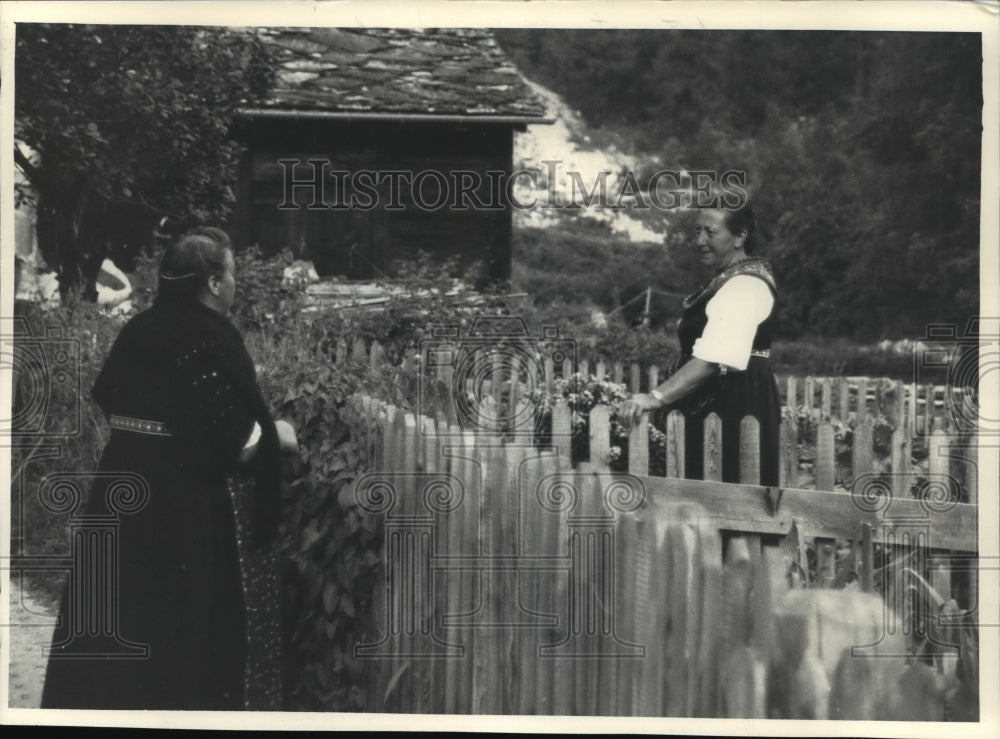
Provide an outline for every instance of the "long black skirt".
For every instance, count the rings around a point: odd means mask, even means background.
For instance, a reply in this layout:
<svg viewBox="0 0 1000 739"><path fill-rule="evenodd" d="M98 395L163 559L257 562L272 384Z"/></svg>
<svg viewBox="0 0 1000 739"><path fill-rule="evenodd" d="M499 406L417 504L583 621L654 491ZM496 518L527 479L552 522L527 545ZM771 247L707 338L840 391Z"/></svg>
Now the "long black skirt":
<svg viewBox="0 0 1000 739"><path fill-rule="evenodd" d="M717 379L713 399L695 415L685 416L685 477L689 479L704 479L704 419L711 413L716 413L722 421L722 482L740 482L740 428L743 418L748 415L755 417L760 425L760 485L777 486L779 482L779 435L781 412L779 391L768 358L751 356L746 370L741 372L730 371Z"/></svg>
<svg viewBox="0 0 1000 739"><path fill-rule="evenodd" d="M96 480L85 508L88 515L110 517L116 551L94 582L86 572L68 582L64 592L43 689L42 708L230 710L244 709L247 625L233 505L225 474L192 466L179 452L173 439L114 430L100 462L100 471L110 476ZM113 493L116 470L139 474L148 485L149 499L135 511L116 514L107 501Z"/></svg>

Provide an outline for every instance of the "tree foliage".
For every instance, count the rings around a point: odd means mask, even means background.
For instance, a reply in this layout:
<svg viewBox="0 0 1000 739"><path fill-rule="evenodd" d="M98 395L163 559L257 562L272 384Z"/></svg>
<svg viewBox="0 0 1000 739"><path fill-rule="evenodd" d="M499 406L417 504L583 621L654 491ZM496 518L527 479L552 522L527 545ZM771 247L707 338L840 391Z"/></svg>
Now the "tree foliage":
<svg viewBox="0 0 1000 739"><path fill-rule="evenodd" d="M594 126L610 130L665 168L697 170L745 170L767 256L773 261L779 279L781 332L787 335L847 335L868 339L923 335L927 323L964 323L979 310L978 276L982 89L980 36L970 33L792 32L786 31L510 30L497 31L500 42L527 76L557 91Z"/></svg>
<svg viewBox="0 0 1000 739"><path fill-rule="evenodd" d="M81 285L90 293L110 240L124 213L144 212L146 229L166 214L182 220L218 219L226 215L235 198L232 187L240 149L230 132L237 110L260 99L273 83L273 71L264 47L253 34L210 28L171 26L113 26L18 24L16 51L16 138L38 154L37 165L17 146L14 157L28 178L37 197L39 247L48 263L59 270L62 291Z"/></svg>

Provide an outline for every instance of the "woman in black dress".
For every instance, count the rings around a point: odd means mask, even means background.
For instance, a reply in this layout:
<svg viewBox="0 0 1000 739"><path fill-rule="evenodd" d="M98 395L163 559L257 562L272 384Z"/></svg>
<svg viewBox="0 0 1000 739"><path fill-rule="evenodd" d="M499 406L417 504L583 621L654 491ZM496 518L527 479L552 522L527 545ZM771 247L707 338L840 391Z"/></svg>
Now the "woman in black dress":
<svg viewBox="0 0 1000 739"><path fill-rule="evenodd" d="M671 375L650 393L637 395L623 403L620 414L627 423L636 423L643 412L659 408L677 408L685 413L685 478L703 479L703 421L714 411L722 421L722 481L739 483L740 423L746 415L754 416L760 424L760 484L774 486L778 485L780 400L769 357L773 331L776 294L775 282L768 262L752 255L756 225L752 207L746 202L738 209L704 209L696 216L695 239L703 264L716 273L706 284L685 298L678 330L681 353Z"/></svg>
<svg viewBox="0 0 1000 739"><path fill-rule="evenodd" d="M72 578L64 593L41 700L43 708L237 710L248 707L248 660L259 668L251 633L261 629L247 620L251 606L247 564L268 560L280 513L280 453L297 449L294 431L286 422L274 422L256 383L255 369L239 333L226 317L235 293L234 263L227 237L216 229L187 235L169 247L162 261L158 293L154 305L124 325L93 388L93 396L110 422L111 434L87 503L87 515L107 516L114 511L115 475L142 476L149 494L137 510L117 518L117 584L112 579L112 599L94 604L86 589L95 587L86 577ZM117 625L112 633L80 633L82 621ZM251 479L250 485L231 485L241 473ZM100 611L84 618L80 603Z"/></svg>

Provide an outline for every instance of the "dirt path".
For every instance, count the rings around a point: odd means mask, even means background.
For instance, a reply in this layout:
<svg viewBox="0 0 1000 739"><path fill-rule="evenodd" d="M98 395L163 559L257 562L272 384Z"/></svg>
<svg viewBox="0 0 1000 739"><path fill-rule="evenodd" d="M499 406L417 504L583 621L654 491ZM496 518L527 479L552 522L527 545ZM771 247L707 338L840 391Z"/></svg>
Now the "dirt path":
<svg viewBox="0 0 1000 739"><path fill-rule="evenodd" d="M10 626L3 628L0 638L10 640L10 669L9 706L13 708L39 708L46 664L44 650L50 644L54 627L56 606L43 597L23 589L20 576L11 573Z"/></svg>

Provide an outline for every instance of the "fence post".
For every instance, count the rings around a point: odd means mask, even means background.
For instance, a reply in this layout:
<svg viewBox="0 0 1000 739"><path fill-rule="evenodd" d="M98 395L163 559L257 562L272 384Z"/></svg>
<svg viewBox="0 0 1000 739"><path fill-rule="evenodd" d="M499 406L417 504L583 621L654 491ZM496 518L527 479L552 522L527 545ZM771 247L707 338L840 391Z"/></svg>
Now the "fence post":
<svg viewBox="0 0 1000 739"><path fill-rule="evenodd" d="M833 491L835 482L835 455L834 432L833 426L828 422L821 422L817 428L817 442L815 466L816 490Z"/></svg>
<svg viewBox="0 0 1000 739"><path fill-rule="evenodd" d="M831 585L836 575L836 540L831 538L816 536L815 543L817 562L817 577L820 587L826 588Z"/></svg>
<svg viewBox="0 0 1000 739"><path fill-rule="evenodd" d="M838 417L843 423L847 423L850 417L849 412L850 394L850 388L847 379L843 377L838 377L835 381L838 399Z"/></svg>
<svg viewBox="0 0 1000 739"><path fill-rule="evenodd" d="M704 420L704 456L703 460L704 480L709 481L722 482L722 422L718 415L712 412Z"/></svg>
<svg viewBox="0 0 1000 739"><path fill-rule="evenodd" d="M852 451L852 473L855 478L873 471L873 430L870 420L866 419L857 424L853 430Z"/></svg>
<svg viewBox="0 0 1000 739"><path fill-rule="evenodd" d="M936 412L936 394L934 385L930 384L925 386L925 419L924 432L928 437L934 429L934 419Z"/></svg>
<svg viewBox="0 0 1000 739"><path fill-rule="evenodd" d="M892 493L894 498L903 499L910 497L910 487L909 482L911 461L910 452L910 442L904 429L898 428L892 433L891 442Z"/></svg>
<svg viewBox="0 0 1000 739"><path fill-rule="evenodd" d="M609 470L610 454L610 421L608 405L596 405L589 413L589 435L590 464L600 471L605 471Z"/></svg>
<svg viewBox="0 0 1000 739"><path fill-rule="evenodd" d="M821 381L821 420L826 421L831 420L832 412L832 393L831 382L829 378L823 378Z"/></svg>
<svg viewBox="0 0 1000 739"><path fill-rule="evenodd" d="M862 563L860 575L861 590L867 593L871 593L874 589L873 585L874 573L873 555L874 551L873 544L872 527L869 522L862 522L862 540L861 544L862 552Z"/></svg>
<svg viewBox="0 0 1000 739"><path fill-rule="evenodd" d="M760 485L760 434L759 423L755 417L748 415L740 423L740 483L754 485Z"/></svg>
<svg viewBox="0 0 1000 739"><path fill-rule="evenodd" d="M679 410L673 410L668 415L666 423L665 446L665 457L666 461L665 476L669 478L685 478L685 417Z"/></svg>
<svg viewBox="0 0 1000 739"><path fill-rule="evenodd" d="M639 393L642 389L642 370L639 369L639 362L632 362L632 367L629 376L629 389L634 393Z"/></svg>
<svg viewBox="0 0 1000 739"><path fill-rule="evenodd" d="M624 372L623 364L619 361L613 363L613 381L617 384L623 384Z"/></svg>
<svg viewBox="0 0 1000 739"><path fill-rule="evenodd" d="M563 360L561 367L561 375L563 380L568 379L574 373L573 361L569 356Z"/></svg>
<svg viewBox="0 0 1000 739"><path fill-rule="evenodd" d="M596 374L596 378L599 382L606 378L606 365L603 359L600 359L596 364L595 372Z"/></svg>
<svg viewBox="0 0 1000 739"><path fill-rule="evenodd" d="M370 353L370 361L369 365L371 370L374 372L378 372L381 368L382 361L384 356L384 350L376 340L372 345Z"/></svg>
<svg viewBox="0 0 1000 739"><path fill-rule="evenodd" d="M787 379L787 389L786 406L792 409L797 408L797 397L796 378L794 375L790 375Z"/></svg>
<svg viewBox="0 0 1000 739"><path fill-rule="evenodd" d="M917 402L917 386L915 382L909 384L907 388L908 399L907 406L907 425L911 438L917 435L918 431L917 426L916 406Z"/></svg>
<svg viewBox="0 0 1000 739"><path fill-rule="evenodd" d="M643 413L640 418L639 423L631 429L628 439L629 459L628 468L630 473L636 475L649 476L649 413Z"/></svg>
<svg viewBox="0 0 1000 739"><path fill-rule="evenodd" d="M554 362L551 356L547 356L544 361L544 372L545 390L547 393L551 393L553 389L554 375Z"/></svg>
<svg viewBox="0 0 1000 739"><path fill-rule="evenodd" d="M814 388L814 378L810 376L806 376L804 384L804 393L803 404L807 411L809 417L814 419L814 397L815 393Z"/></svg>
<svg viewBox="0 0 1000 739"><path fill-rule="evenodd" d="M784 487L794 488L798 486L798 467L797 418L793 407L788 415L782 418L779 429L780 436L779 477L779 486Z"/></svg>
<svg viewBox="0 0 1000 739"><path fill-rule="evenodd" d="M856 408L857 417L857 421L860 422L867 417L868 413L867 408L867 399L868 385L867 378L862 377L858 379Z"/></svg>
<svg viewBox="0 0 1000 739"><path fill-rule="evenodd" d="M589 371L589 363L587 359L581 359L579 363L579 373L581 377L583 384L587 382L590 376Z"/></svg>
<svg viewBox="0 0 1000 739"><path fill-rule="evenodd" d="M973 432L967 439L963 457L963 482L965 490L965 502L974 505L978 505L978 432Z"/></svg>
<svg viewBox="0 0 1000 739"><path fill-rule="evenodd" d="M567 401L561 397L554 403L552 411L552 424L553 444L561 460L565 460L567 466L571 464L572 440L572 412Z"/></svg>
<svg viewBox="0 0 1000 739"><path fill-rule="evenodd" d="M649 367L648 372L648 383L649 381L648 390L650 391L654 390L659 384L659 370L658 366L654 364Z"/></svg>
<svg viewBox="0 0 1000 739"><path fill-rule="evenodd" d="M359 364L364 362L366 358L366 350L364 340L360 337L356 337L353 343L352 350L351 361Z"/></svg>

